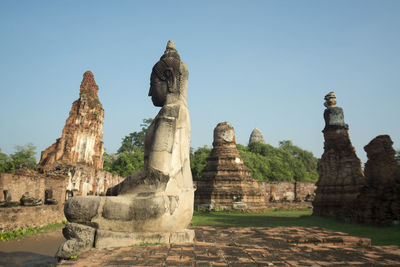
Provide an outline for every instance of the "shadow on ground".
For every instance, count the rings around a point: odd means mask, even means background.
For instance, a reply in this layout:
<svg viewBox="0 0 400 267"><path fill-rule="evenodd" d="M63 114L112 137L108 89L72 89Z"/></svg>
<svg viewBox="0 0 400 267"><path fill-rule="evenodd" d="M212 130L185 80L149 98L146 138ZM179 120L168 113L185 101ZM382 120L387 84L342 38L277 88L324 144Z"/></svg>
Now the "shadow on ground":
<svg viewBox="0 0 400 267"><path fill-rule="evenodd" d="M24 266L28 267L35 266L41 266L46 267L55 266L57 265L57 261L55 257L48 256L34 253L26 252L11 252L7 253L3 252L0 252L0 266L13 267L17 267Z"/></svg>

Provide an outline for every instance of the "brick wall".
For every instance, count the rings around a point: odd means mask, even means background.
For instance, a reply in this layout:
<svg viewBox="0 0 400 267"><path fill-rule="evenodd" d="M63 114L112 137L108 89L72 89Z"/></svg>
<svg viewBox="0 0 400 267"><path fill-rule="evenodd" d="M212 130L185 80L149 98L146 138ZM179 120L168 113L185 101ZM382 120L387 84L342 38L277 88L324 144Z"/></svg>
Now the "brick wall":
<svg viewBox="0 0 400 267"><path fill-rule="evenodd" d="M312 201L316 187L314 183L306 182L296 182L298 183L290 182L259 182L259 186L264 194L266 200L265 204L267 209L277 209L281 210L300 209L312 209ZM194 181L195 186L197 187L197 182L199 181Z"/></svg>
<svg viewBox="0 0 400 267"><path fill-rule="evenodd" d="M301 201L305 200L307 195L313 195L316 188L315 183L305 182L296 182L298 183L290 182L259 182L261 188L265 193L268 200L272 199L276 201L282 201L286 199L290 201L296 198Z"/></svg>
<svg viewBox="0 0 400 267"><path fill-rule="evenodd" d="M10 208L0 208L0 232L5 231L11 231L16 230L20 228L35 227L42 227L48 224L53 223L60 222L66 219L64 215L63 208L65 206L58 204L60 205L51 205L33 206L29 207L25 206L21 206Z"/></svg>
<svg viewBox="0 0 400 267"><path fill-rule="evenodd" d="M57 175L48 177L35 171L27 170L19 170L12 173L0 173L0 201L5 201L4 197L3 190L7 190L11 193L12 201L19 201L23 194L27 192L30 194L28 195L38 199L41 199L44 204L45 192L46 189L53 189L53 197L60 202L64 202L65 198L66 177Z"/></svg>
<svg viewBox="0 0 400 267"><path fill-rule="evenodd" d="M28 207L20 206L11 208L9 207L0 207L0 231L8 231L17 229L21 227L25 228L29 226L34 227L40 227L50 223L60 222L65 219L63 209L67 192L77 195L101 195L105 194L107 189L121 182L124 178L114 174L101 170L78 164L79 165L60 165L55 169L45 173L29 170L18 170L13 173L0 173L0 201L6 201L2 190L8 190L11 195L13 202L19 202L23 194L28 193L28 195L37 199L41 199L43 204L45 201L45 190L50 189L53 191L53 198L58 201L58 205L44 205L32 207Z"/></svg>

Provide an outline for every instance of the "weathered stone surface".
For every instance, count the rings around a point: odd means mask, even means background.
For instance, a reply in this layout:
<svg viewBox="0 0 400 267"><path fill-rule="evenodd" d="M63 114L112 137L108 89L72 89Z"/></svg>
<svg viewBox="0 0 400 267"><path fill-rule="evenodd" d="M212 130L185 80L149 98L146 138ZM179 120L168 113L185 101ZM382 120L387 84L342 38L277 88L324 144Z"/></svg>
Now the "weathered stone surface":
<svg viewBox="0 0 400 267"><path fill-rule="evenodd" d="M257 128L255 128L252 132L249 139L249 144L254 143L258 143L265 144L264 136L263 135L261 131Z"/></svg>
<svg viewBox="0 0 400 267"><path fill-rule="evenodd" d="M46 189L45 192L45 204L50 205L57 205L58 203L58 201L57 200L53 198L53 190L49 189Z"/></svg>
<svg viewBox="0 0 400 267"><path fill-rule="evenodd" d="M357 156L349 138L348 131L348 125L344 123L343 109L336 107L336 99L332 91L325 98L327 107L324 113L325 125L323 132L325 141L324 144L324 152L320 160L319 173L320 175L317 184L316 195L313 204L313 215L337 217L344 219L353 219L354 215L352 212L355 207L355 201L359 195L361 189L365 183L364 175L361 169L361 162Z"/></svg>
<svg viewBox="0 0 400 267"><path fill-rule="evenodd" d="M12 195L10 191L8 190L3 190L4 198L5 201L7 202L11 202L12 200Z"/></svg>
<svg viewBox="0 0 400 267"><path fill-rule="evenodd" d="M83 196L90 195L105 195L108 188L116 185L123 181L125 178L115 174L99 169L94 168L90 166L83 164L75 164L56 163L47 167L49 168L45 171L46 176L60 176L65 177L66 181L65 189L67 194L68 193L74 196L79 195Z"/></svg>
<svg viewBox="0 0 400 267"><path fill-rule="evenodd" d="M203 172L202 178L197 183L197 187L195 197L195 202L196 208L206 208L212 210L264 210L266 206L264 193L260 190L258 181L251 177L250 172L243 162L236 147L235 134L232 125L227 122L223 122L218 124L214 130L214 135L213 148L207 160L207 164Z"/></svg>
<svg viewBox="0 0 400 267"><path fill-rule="evenodd" d="M137 245L147 243L162 243L166 244L170 243L177 244L192 243L194 238L194 231L189 229L184 229L184 230L177 232L122 232L103 230L97 230L96 235L94 248L105 248L127 246Z"/></svg>
<svg viewBox="0 0 400 267"><path fill-rule="evenodd" d="M35 198L31 196L30 197L28 193L26 193L21 197L20 202L20 204L23 206L39 206L43 204L42 200L40 199Z"/></svg>
<svg viewBox="0 0 400 267"><path fill-rule="evenodd" d="M93 196L84 197L82 196L77 196L67 200L64 206L64 212L66 217L70 222L81 223L89 223L93 217L97 215L98 210L100 202L100 198Z"/></svg>
<svg viewBox="0 0 400 267"><path fill-rule="evenodd" d="M63 130L62 135L55 143L42 152L41 159L36 169L43 172L50 166L57 162L72 163L84 163L98 169L102 169L103 165L103 161L102 156L104 151L102 142L104 118L104 111L97 95L98 87L94 79L92 72L88 71L84 73L80 89L80 98L73 103L70 113Z"/></svg>
<svg viewBox="0 0 400 267"><path fill-rule="evenodd" d="M63 236L67 239L59 248L56 254L56 257L62 259L69 259L73 256L75 256L81 252L86 251L92 248L94 243L95 233L96 230L94 228L80 224L72 223L67 224L63 230Z"/></svg>
<svg viewBox="0 0 400 267"><path fill-rule="evenodd" d="M395 157L395 152L392 147L393 143L389 135L379 135L363 148L367 153L368 160L365 166L364 171L367 183L365 187L361 191L360 195L357 200L357 207L354 212L357 214L357 221L370 224L390 224L394 221L400 221L400 175Z"/></svg>
<svg viewBox="0 0 400 267"><path fill-rule="evenodd" d="M90 204L85 206L85 201L93 201L88 197L83 197L78 200L71 199L65 206L65 214L69 220L95 226L98 231L106 231L115 232L116 239L126 240L126 238L117 233L121 232L137 234L144 238L142 242L151 242L152 239L146 240L145 236L149 233L164 233L168 234L185 231L191 220L193 212L194 189L190 167L190 124L187 100L188 69L181 60L172 41L169 41L164 54L155 65L150 78L151 84L149 93L155 106L162 107L150 126L145 136L144 159L144 169L134 174L107 191L108 196L95 198L99 205ZM169 242L177 242L181 238L169 239ZM105 242L105 245L113 243Z"/></svg>

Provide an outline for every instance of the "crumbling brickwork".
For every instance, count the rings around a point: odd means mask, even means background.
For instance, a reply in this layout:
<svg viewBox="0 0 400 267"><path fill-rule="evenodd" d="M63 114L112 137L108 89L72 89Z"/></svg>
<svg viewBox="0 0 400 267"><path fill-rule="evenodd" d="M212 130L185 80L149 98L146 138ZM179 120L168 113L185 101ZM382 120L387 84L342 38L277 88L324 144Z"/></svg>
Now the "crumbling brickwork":
<svg viewBox="0 0 400 267"><path fill-rule="evenodd" d="M355 202L360 193L361 188L365 185L364 175L361 169L361 162L357 156L354 147L352 146L348 132L348 126L344 121L343 109L336 106L336 97L332 91L325 98L325 104L326 108L324 113L325 125L323 132L325 141L324 144L324 151L319 164L319 179L316 184L317 185L316 194L313 204L313 215L333 217L345 219L353 219L354 213L351 212L355 209Z"/></svg>
<svg viewBox="0 0 400 267"><path fill-rule="evenodd" d="M363 187L357 200L357 206L354 212L356 215L356 221L371 224L390 224L393 220L400 221L400 175L395 157L395 152L392 147L393 143L389 135L379 135L363 148L367 153L368 160L365 166L366 185Z"/></svg>
<svg viewBox="0 0 400 267"><path fill-rule="evenodd" d="M213 148L207 160L207 164L203 172L202 179L197 182L197 188L195 194L195 206L198 208L203 208L218 210L261 210L265 209L265 196L259 187L258 181L251 177L250 172L243 162L236 147L235 135L233 127L228 122L223 122L218 124L214 130L214 135Z"/></svg>
<svg viewBox="0 0 400 267"><path fill-rule="evenodd" d="M61 138L57 139L55 143L42 152L40 161L36 169L42 172L45 171L56 162L59 163L61 162L69 164L78 163L83 163L98 169L103 169L103 161L102 156L104 151L102 142L104 118L104 111L97 95L98 87L90 70L84 73L80 89L80 98L74 102L63 130Z"/></svg>

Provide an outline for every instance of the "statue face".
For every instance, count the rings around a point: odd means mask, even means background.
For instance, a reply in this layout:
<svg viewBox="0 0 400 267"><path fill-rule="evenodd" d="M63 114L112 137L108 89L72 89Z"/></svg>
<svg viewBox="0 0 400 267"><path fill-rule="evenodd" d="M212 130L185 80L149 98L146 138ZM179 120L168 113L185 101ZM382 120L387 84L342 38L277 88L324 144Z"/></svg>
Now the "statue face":
<svg viewBox="0 0 400 267"><path fill-rule="evenodd" d="M153 72L152 72L150 80L150 87L149 94L147 95L151 96L153 104L158 107L161 107L165 104L168 92L167 82L162 80Z"/></svg>

